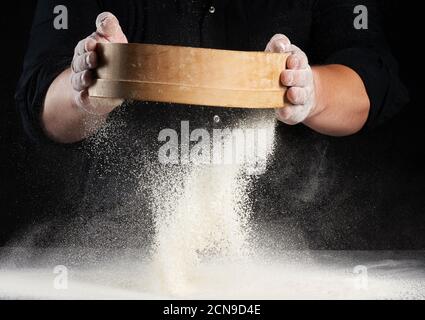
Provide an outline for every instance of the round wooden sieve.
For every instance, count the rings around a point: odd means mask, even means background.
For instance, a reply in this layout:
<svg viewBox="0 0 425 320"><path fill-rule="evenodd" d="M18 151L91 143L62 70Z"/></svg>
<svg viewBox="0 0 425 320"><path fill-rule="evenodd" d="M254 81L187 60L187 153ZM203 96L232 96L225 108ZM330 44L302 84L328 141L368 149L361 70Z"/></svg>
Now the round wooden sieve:
<svg viewBox="0 0 425 320"><path fill-rule="evenodd" d="M284 97L285 89L280 82L280 75L285 67L288 55L284 54L257 52L244 52L183 47L140 44L99 44L97 49L99 60L99 67L97 71L98 80L89 90L90 96L104 98L119 98L144 101L151 101L182 104L227 107L254 108L277 108L284 107Z"/></svg>

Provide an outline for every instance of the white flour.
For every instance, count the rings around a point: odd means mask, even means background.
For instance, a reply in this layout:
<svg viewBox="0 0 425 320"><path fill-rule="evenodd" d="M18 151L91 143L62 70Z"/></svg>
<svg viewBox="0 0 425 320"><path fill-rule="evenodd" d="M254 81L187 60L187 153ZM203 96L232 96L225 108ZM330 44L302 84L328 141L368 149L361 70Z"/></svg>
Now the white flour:
<svg viewBox="0 0 425 320"><path fill-rule="evenodd" d="M190 278L191 291L184 294L180 291L178 296L159 290L152 265L134 258L140 251L129 253L128 258L121 252L106 252L105 262L93 264L80 263L69 267L69 282L67 290L56 290L53 284L57 274L53 274L53 265L67 260L69 253L63 252L33 252L40 256L50 257L40 265L30 261L23 267L18 268L12 265L0 265L0 298L53 299L212 299L248 300L255 299L425 299L425 283L424 252L358 252L325 252L280 252L278 257L260 256L253 257L250 261L227 261L219 260L199 263ZM354 267L359 264L366 266L369 270L367 288L360 288L359 276L354 273ZM75 247L70 254L77 254Z"/></svg>
<svg viewBox="0 0 425 320"><path fill-rule="evenodd" d="M235 161L231 164L192 166L188 168L174 167L171 174L160 173L156 178L153 186L154 196L153 204L156 217L156 225L155 246L153 256L153 276L157 279L159 292L172 294L177 296L190 294L196 284L196 274L202 263L211 259L219 259L227 261L238 261L248 258L252 247L249 242L251 209L250 202L251 173L255 170L258 163L265 168L269 156L273 153L275 121L272 116L270 119L245 122L237 128L249 128L245 138L245 148L238 145L226 150L233 153L233 160L244 158L245 162ZM224 146L232 143L234 136L230 134L224 138ZM258 134L257 129L261 129L263 134Z"/></svg>
<svg viewBox="0 0 425 320"><path fill-rule="evenodd" d="M265 136L260 135L257 142L249 143L244 151L249 155L247 163L229 165L177 166L154 166L148 177L149 187L153 192L151 201L155 217L155 231L154 244L151 252L130 249L84 248L71 247L42 250L32 247L32 235L26 235L30 240L0 254L0 298L63 299L271 299L425 299L424 252L293 252L270 249L275 241L287 242L286 238L272 228L255 232L250 218L252 213L251 202L252 173L255 150L260 146L268 146L265 150L266 160L273 155L275 119L263 119L240 124L245 128L266 128L272 134ZM65 290L57 290L54 285L57 276L53 269L60 264L69 268L69 287ZM358 289L359 277L354 271L360 264L368 269L368 289ZM271 239L257 248L258 240ZM77 229L83 233L89 228L85 225ZM140 181L147 182L146 175ZM145 214L136 210L135 214Z"/></svg>

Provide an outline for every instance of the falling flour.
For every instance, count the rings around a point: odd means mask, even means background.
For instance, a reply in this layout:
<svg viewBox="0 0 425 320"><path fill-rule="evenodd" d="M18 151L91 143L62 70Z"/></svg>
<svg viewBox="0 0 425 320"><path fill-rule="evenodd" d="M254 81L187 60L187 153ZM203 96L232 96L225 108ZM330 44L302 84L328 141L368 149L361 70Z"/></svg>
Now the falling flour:
<svg viewBox="0 0 425 320"><path fill-rule="evenodd" d="M294 251L276 250L274 243L288 242L287 233L278 228L259 229L251 217L253 213L251 202L255 195L253 188L256 174L262 174L273 155L275 121L271 114L270 118L252 119L235 126L240 129L256 129L248 131L245 148L235 151L237 157L246 156L245 162L222 165L170 165L148 164L150 170L138 170L134 179L141 184L140 196L130 194L122 202L126 205L103 211L92 220L64 224L65 230L76 230L67 236L72 240L97 231L90 240L100 246L78 246L78 240L72 245L37 247L37 239L49 230L49 224L35 228L7 248L0 248L0 299L228 299L409 299L425 299L425 252L368 251ZM147 215L144 204L146 188L154 216L154 236L152 250L129 244L132 238L143 238L137 227ZM57 290L54 285L58 274L53 271L60 265L68 267L69 285L68 290ZM117 241L121 246L111 247L105 242L112 235L123 235ZM108 153L104 141L99 141L96 151ZM367 289L363 287L365 273L359 274L357 266L367 270ZM253 133L258 133L264 128L269 134L256 134L257 139L247 139ZM113 229L114 223L125 224L125 228ZM108 186L112 193L118 193L119 189ZM219 126L221 120L216 116L213 121ZM232 139L230 135L224 138L226 143ZM152 224L150 218L146 223L148 229ZM128 130L123 123L119 129Z"/></svg>
<svg viewBox="0 0 425 320"><path fill-rule="evenodd" d="M223 146L233 146L226 152L233 152L233 163L203 165L177 166L159 169L152 181L153 198L152 203L155 216L155 233L152 268L159 292L183 296L191 293L197 282L198 271L201 265L211 260L242 261L250 256L252 249L250 242L251 235L250 218L252 213L250 195L253 175L265 169L269 157L273 154L274 147L275 119L272 117L264 119L252 119L239 124L236 128L223 137ZM239 144L235 145L235 133L240 134L244 128L244 148ZM244 159L244 161L238 161L234 159ZM214 122L219 122L215 116Z"/></svg>

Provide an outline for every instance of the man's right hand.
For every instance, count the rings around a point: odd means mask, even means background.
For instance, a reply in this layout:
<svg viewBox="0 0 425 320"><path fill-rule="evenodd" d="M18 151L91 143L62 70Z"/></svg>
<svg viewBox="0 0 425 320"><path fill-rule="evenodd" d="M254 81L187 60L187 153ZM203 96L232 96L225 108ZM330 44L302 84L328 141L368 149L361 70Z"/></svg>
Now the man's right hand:
<svg viewBox="0 0 425 320"><path fill-rule="evenodd" d="M120 26L118 19L111 13L104 12L97 17L96 24L97 30L93 34L79 42L75 49L71 70L71 81L73 93L73 99L76 106L91 114L100 116L108 114L124 102L118 99L110 99L90 98L88 92L88 88L95 82L93 70L97 68L98 60L96 50L97 43L129 43Z"/></svg>

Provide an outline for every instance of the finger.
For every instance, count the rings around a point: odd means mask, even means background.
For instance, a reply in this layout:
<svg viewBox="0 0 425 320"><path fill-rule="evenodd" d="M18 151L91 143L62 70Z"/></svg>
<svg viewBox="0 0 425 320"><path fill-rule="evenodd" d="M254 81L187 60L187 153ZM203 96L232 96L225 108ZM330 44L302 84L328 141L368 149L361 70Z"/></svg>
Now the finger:
<svg viewBox="0 0 425 320"><path fill-rule="evenodd" d="M89 93L88 95L88 90L83 90L79 92L78 92L75 97L75 100L78 106L82 109L87 112L91 109L90 102Z"/></svg>
<svg viewBox="0 0 425 320"><path fill-rule="evenodd" d="M88 38L94 39L97 43L98 42L102 40L101 34L100 36L97 32L93 32Z"/></svg>
<svg viewBox="0 0 425 320"><path fill-rule="evenodd" d="M287 43L288 44L290 44L290 41L288 37L282 34L275 34L271 39L269 42L269 44L270 44L278 40L281 40Z"/></svg>
<svg viewBox="0 0 425 320"><path fill-rule="evenodd" d="M110 40L106 38L102 35L97 32L94 32L90 37L96 40L98 44L99 43L108 43L112 42Z"/></svg>
<svg viewBox="0 0 425 320"><path fill-rule="evenodd" d="M289 50L293 53L304 53L304 51L300 48L297 46L293 44L291 44L291 49Z"/></svg>
<svg viewBox="0 0 425 320"><path fill-rule="evenodd" d="M303 70L284 70L281 74L281 82L284 86L291 87L304 87L308 85L309 81L309 76L310 72L307 68Z"/></svg>
<svg viewBox="0 0 425 320"><path fill-rule="evenodd" d="M127 39L123 32L118 20L112 13L108 12L104 12L99 15L96 20L96 26L97 30L96 32L100 35L106 38L108 41L116 43L128 43Z"/></svg>
<svg viewBox="0 0 425 320"><path fill-rule="evenodd" d="M304 56L304 57L308 62L308 58L306 54L306 53L297 46L293 44L291 44L291 47L290 52L293 54L299 54L303 56Z"/></svg>
<svg viewBox="0 0 425 320"><path fill-rule="evenodd" d="M265 51L268 52L282 53L287 52L291 49L291 43L289 39L289 38L282 34L276 34L276 35L272 37L272 38L268 44Z"/></svg>
<svg viewBox="0 0 425 320"><path fill-rule="evenodd" d="M289 102L293 105L303 105L307 102L308 96L306 88L294 87L290 87L292 88L289 88L286 95Z"/></svg>
<svg viewBox="0 0 425 320"><path fill-rule="evenodd" d="M298 53L294 53L290 56L289 56L286 63L287 63L287 68L290 69L295 70L299 70L308 68L309 64L307 57L305 54Z"/></svg>
<svg viewBox="0 0 425 320"><path fill-rule="evenodd" d="M74 58L72 64L72 68L73 72L78 73L87 70L93 69L97 67L97 56L96 52L91 51L93 52L88 52L82 55L78 56Z"/></svg>
<svg viewBox="0 0 425 320"><path fill-rule="evenodd" d="M306 118L305 106L299 105L295 106L289 106L279 109L276 110L276 115L278 119L279 120L288 125L296 125L304 121Z"/></svg>
<svg viewBox="0 0 425 320"><path fill-rule="evenodd" d="M90 97L88 90L84 90L77 93L75 99L78 106L86 112L92 115L96 115L98 116L105 115L111 112L122 104L125 101L121 99L109 99Z"/></svg>
<svg viewBox="0 0 425 320"><path fill-rule="evenodd" d="M293 112L291 108L289 107L286 107L282 108L276 109L276 115L278 119L286 123L292 116Z"/></svg>
<svg viewBox="0 0 425 320"><path fill-rule="evenodd" d="M96 49L97 41L91 36L89 37L84 39L80 41L77 45L75 49L75 56L79 56L87 52L93 51Z"/></svg>
<svg viewBox="0 0 425 320"><path fill-rule="evenodd" d="M71 78L71 82L73 89L77 91L81 91L85 90L93 84L93 76L91 71L87 70L82 72L72 74Z"/></svg>

